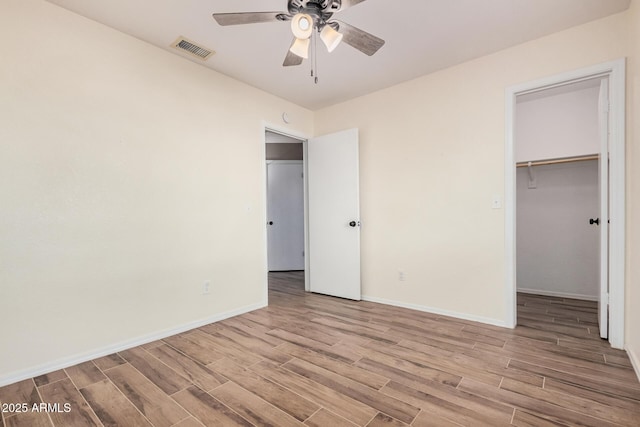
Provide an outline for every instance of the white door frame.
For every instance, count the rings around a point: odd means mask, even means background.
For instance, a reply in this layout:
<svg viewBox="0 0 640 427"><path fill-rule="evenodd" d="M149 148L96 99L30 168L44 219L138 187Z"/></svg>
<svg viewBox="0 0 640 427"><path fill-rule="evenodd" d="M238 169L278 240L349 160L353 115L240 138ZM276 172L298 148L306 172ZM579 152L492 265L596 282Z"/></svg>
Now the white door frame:
<svg viewBox="0 0 640 427"><path fill-rule="evenodd" d="M309 260L308 215L308 194L307 171L307 141L309 136L286 127L263 121L261 127L261 134L258 140L261 141L262 159L262 198L263 202L262 207L262 222L265 226L263 228L264 258L263 262L264 268L264 278L263 297L265 302L268 302L268 242L266 225L268 220L267 205L267 183L266 140L266 132L272 132L299 140L303 145L304 201L304 227L305 275L305 291L309 292Z"/></svg>
<svg viewBox="0 0 640 427"><path fill-rule="evenodd" d="M617 60L509 87L505 91L505 267L506 274L505 281L506 315L505 322L508 327L515 328L517 319L516 292L516 204L515 130L516 96L543 90L601 76L608 76L610 83L610 177L609 181L610 209L609 245L610 249L609 263L609 341L613 348L624 349L625 259L625 76L626 60L622 58Z"/></svg>
<svg viewBox="0 0 640 427"><path fill-rule="evenodd" d="M608 287L609 275L608 267L609 255L609 157L603 158L602 153L609 153L609 80L602 78L600 82L598 97L598 137L600 158L598 163L598 210L600 221L598 233L599 237L599 255L598 282L599 286L598 309L598 321L600 337L608 340L609 326L609 291Z"/></svg>

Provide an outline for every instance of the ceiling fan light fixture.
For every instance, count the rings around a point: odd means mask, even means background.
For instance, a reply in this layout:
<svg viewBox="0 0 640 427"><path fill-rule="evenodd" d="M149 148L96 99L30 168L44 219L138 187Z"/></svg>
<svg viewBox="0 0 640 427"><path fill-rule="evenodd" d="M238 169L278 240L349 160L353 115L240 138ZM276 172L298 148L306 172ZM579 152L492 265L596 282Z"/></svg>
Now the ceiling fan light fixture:
<svg viewBox="0 0 640 427"><path fill-rule="evenodd" d="M340 33L327 24L325 25L320 34L320 37L329 52L333 52L338 45L339 45L343 38L343 34Z"/></svg>
<svg viewBox="0 0 640 427"><path fill-rule="evenodd" d="M302 58L307 59L309 51L310 41L307 37L306 39L297 38L291 47L290 52Z"/></svg>
<svg viewBox="0 0 640 427"><path fill-rule="evenodd" d="M313 30L313 19L310 15L302 13L298 13L292 18L291 23L292 32L297 39L308 39L311 37Z"/></svg>

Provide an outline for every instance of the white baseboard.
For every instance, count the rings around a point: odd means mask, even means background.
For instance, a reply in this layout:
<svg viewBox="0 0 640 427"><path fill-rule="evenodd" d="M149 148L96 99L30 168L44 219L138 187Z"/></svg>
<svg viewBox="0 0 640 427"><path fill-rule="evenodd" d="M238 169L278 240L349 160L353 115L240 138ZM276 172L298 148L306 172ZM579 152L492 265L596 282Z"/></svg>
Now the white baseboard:
<svg viewBox="0 0 640 427"><path fill-rule="evenodd" d="M517 292L538 295L556 297L574 299L593 301L598 301L598 296L579 294L550 291L525 288L517 288Z"/></svg>
<svg viewBox="0 0 640 427"><path fill-rule="evenodd" d="M172 328L162 330L100 348L87 352L63 358L27 369L16 372L0 377L0 387L65 368L81 363L158 340L232 317L262 308L267 306L267 302L265 301L259 303L250 305L226 312L217 314L197 321L191 322Z"/></svg>
<svg viewBox="0 0 640 427"><path fill-rule="evenodd" d="M640 382L640 358L631 350L627 347L625 349L638 379Z"/></svg>
<svg viewBox="0 0 640 427"><path fill-rule="evenodd" d="M373 302L388 305L411 309L413 310L446 316L466 320L502 327L507 327L505 322L501 320L472 315L425 306L397 301L363 295L360 298L365 301Z"/></svg>

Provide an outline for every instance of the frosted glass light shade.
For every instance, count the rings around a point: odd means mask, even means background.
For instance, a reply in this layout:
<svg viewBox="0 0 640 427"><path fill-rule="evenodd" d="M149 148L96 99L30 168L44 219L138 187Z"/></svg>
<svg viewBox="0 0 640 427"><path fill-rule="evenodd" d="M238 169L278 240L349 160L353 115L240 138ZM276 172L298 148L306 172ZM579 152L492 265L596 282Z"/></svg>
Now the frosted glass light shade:
<svg viewBox="0 0 640 427"><path fill-rule="evenodd" d="M300 57L307 59L308 57L310 41L309 39L303 39L297 38L291 47L289 51Z"/></svg>
<svg viewBox="0 0 640 427"><path fill-rule="evenodd" d="M291 23L292 32L297 39L307 39L311 37L313 30L313 20L311 16L307 14L302 13L298 13L292 18Z"/></svg>
<svg viewBox="0 0 640 427"><path fill-rule="evenodd" d="M335 30L329 25L325 25L323 29L320 34L321 39L327 48L328 51L331 52L339 45L343 38L343 34L342 34Z"/></svg>

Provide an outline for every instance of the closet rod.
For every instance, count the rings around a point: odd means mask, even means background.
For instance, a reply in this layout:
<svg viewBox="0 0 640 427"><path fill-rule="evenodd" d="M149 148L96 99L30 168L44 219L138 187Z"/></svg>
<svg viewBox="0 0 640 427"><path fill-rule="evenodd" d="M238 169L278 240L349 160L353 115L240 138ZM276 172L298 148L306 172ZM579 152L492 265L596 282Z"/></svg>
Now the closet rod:
<svg viewBox="0 0 640 427"><path fill-rule="evenodd" d="M528 167L530 163L532 166L536 166L556 164L577 162L581 161L598 160L600 155L589 155L587 156L574 157L568 158L564 158L548 160L535 161L529 162L521 162L516 164L517 168L524 167Z"/></svg>

